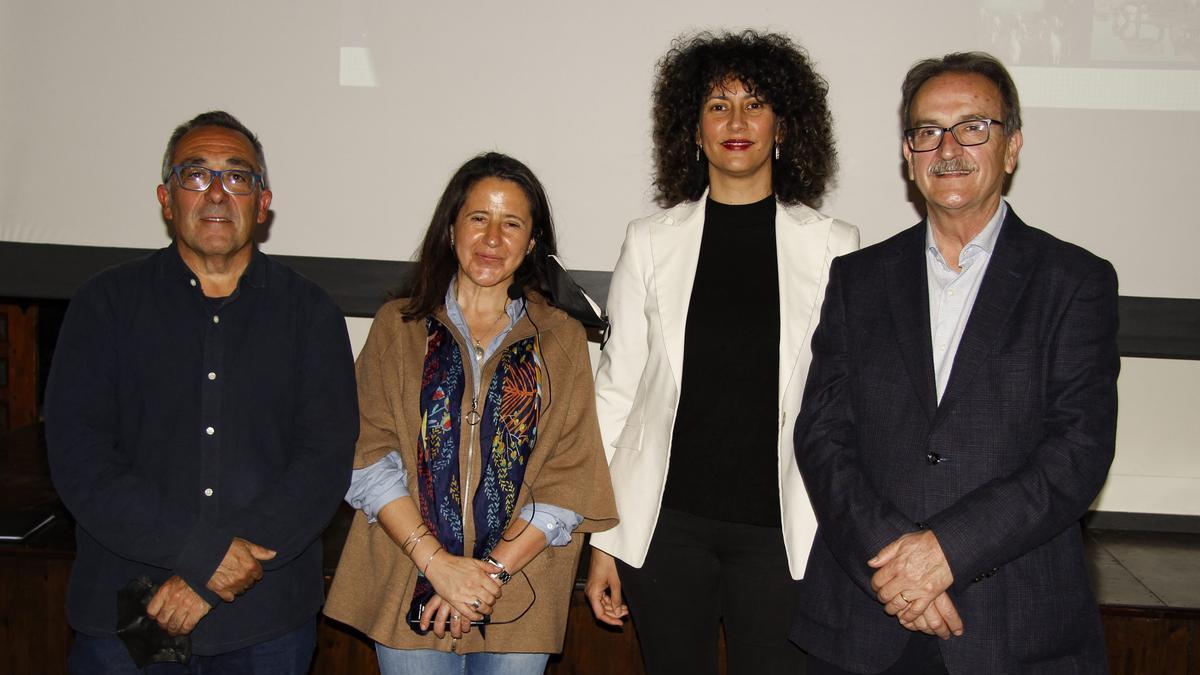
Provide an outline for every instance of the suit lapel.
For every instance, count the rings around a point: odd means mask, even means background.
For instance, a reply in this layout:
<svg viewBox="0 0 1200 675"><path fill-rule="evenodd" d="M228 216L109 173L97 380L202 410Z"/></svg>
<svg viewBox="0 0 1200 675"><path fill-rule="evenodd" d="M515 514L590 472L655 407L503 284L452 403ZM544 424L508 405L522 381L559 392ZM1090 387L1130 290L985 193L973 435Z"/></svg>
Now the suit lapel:
<svg viewBox="0 0 1200 675"><path fill-rule="evenodd" d="M667 211L650 227L650 249L654 273L654 290L657 301L657 314L666 348L667 357L678 389L681 381L687 311L694 281L703 231L706 192L697 202L684 203Z"/></svg>
<svg viewBox="0 0 1200 675"><path fill-rule="evenodd" d="M1003 329L1008 323L1028 279L1032 261L1023 244L1026 227L1010 207L985 273L957 350L948 382L938 410L938 418L944 417L966 389L982 364L1004 335Z"/></svg>
<svg viewBox="0 0 1200 675"><path fill-rule="evenodd" d="M937 406L931 343L925 245L926 224L922 222L909 230L903 238L896 240L896 252L885 264L889 307L896 330L896 339L900 346L905 369L917 395L918 400L929 419L933 419Z"/></svg>
<svg viewBox="0 0 1200 675"><path fill-rule="evenodd" d="M778 393L780 408L796 369L797 363L819 316L814 312L822 287L823 272L829 268L831 221L813 210L801 205L789 209L780 204L777 208L775 229L780 307L780 333Z"/></svg>

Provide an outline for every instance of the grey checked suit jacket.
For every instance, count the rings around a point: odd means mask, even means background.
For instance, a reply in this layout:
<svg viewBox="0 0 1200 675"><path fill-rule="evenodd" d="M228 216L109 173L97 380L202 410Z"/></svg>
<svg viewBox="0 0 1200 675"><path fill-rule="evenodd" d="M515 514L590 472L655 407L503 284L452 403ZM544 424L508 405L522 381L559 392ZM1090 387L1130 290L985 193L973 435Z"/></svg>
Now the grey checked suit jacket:
<svg viewBox="0 0 1200 675"><path fill-rule="evenodd" d="M923 525L935 532L956 577L950 593L964 620L965 635L938 644L950 673L1077 673L1091 675L1108 671L1098 611L1086 578L1079 520L1103 485L1114 452L1119 362L1117 346L1117 280L1110 263L1023 223L1010 208L963 335L941 403L937 403L931 354L924 223L833 263L821 320L813 339L813 359L795 432L797 459L820 525L803 582L792 638L809 652L851 671L878 672L897 660L909 634L875 599L866 561L894 539Z"/></svg>

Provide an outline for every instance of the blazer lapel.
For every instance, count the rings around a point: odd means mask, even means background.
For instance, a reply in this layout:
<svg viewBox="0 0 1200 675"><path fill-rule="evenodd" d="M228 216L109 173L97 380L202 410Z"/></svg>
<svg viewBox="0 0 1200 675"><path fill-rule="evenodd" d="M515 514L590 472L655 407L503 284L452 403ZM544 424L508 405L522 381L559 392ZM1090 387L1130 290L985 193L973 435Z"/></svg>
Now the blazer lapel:
<svg viewBox="0 0 1200 675"><path fill-rule="evenodd" d="M819 317L814 310L822 287L823 272L829 268L831 220L803 205L790 208L777 205L775 230L780 306L780 333L778 393L780 408L796 369L798 360Z"/></svg>
<svg viewBox="0 0 1200 675"><path fill-rule="evenodd" d="M948 382L938 410L938 418L944 417L960 396L1004 334L1003 329L1009 321L1028 279L1032 261L1022 244L1025 226L1010 207L998 237L996 246L977 295L957 350Z"/></svg>
<svg viewBox="0 0 1200 675"><path fill-rule="evenodd" d="M937 407L936 386L933 367L930 327L925 242L926 223L922 221L896 242L896 253L885 264L888 303L896 330L896 339L900 346L905 368L921 405L930 420L934 418Z"/></svg>
<svg viewBox="0 0 1200 675"><path fill-rule="evenodd" d="M667 357L678 388L681 383L687 310L694 281L703 231L706 192L699 201L682 204L665 212L650 229L650 250L653 267L654 289L657 301L657 315L665 344Z"/></svg>

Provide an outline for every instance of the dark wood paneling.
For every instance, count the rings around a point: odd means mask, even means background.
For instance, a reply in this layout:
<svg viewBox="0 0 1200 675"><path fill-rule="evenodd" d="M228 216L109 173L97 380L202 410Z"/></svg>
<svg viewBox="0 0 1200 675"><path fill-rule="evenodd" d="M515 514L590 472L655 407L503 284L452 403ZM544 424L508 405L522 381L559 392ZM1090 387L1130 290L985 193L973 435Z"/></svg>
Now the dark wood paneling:
<svg viewBox="0 0 1200 675"><path fill-rule="evenodd" d="M1198 620L1153 614L1144 610L1124 608L1107 609L1102 610L1102 620L1105 630L1111 675L1200 675L1193 654L1199 650L1196 640Z"/></svg>
<svg viewBox="0 0 1200 675"><path fill-rule="evenodd" d="M66 675L66 663L71 637L65 614L68 572L72 560L38 555L0 555L0 663L0 672L19 674Z"/></svg>
<svg viewBox="0 0 1200 675"><path fill-rule="evenodd" d="M6 328L0 337L0 366L5 369L0 381L0 406L7 414L0 421L0 431L19 428L33 424L37 419L37 390L38 372L37 327L38 307L34 305L0 304L0 319Z"/></svg>
<svg viewBox="0 0 1200 675"><path fill-rule="evenodd" d="M317 651L310 671L310 675L379 675L379 670L373 646L373 642L357 631L322 615L319 620L317 638Z"/></svg>

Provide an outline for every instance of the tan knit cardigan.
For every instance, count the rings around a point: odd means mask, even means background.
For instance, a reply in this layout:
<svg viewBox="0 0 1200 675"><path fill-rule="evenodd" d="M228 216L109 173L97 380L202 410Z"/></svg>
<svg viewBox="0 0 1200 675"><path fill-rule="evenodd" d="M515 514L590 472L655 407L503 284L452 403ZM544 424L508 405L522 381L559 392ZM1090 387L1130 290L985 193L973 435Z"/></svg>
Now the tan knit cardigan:
<svg viewBox="0 0 1200 675"><path fill-rule="evenodd" d="M506 585L492 615L493 622L514 619L533 602L526 613L514 623L489 625L484 638L477 629L458 639L416 635L405 621L417 576L415 566L378 524L368 524L362 511L355 515L324 611L329 617L353 626L381 644L398 649L419 648L458 652L561 652L574 578L584 533L613 528L617 514L595 410L593 379L584 330L577 321L533 296L527 303L527 313L504 340L504 347L537 333L540 346L542 399L537 442L529 460L523 487L513 517L531 499L569 509L585 517L568 546L545 549ZM424 320L404 322L401 315L405 300L388 302L377 314L356 365L360 411L360 435L356 445L355 468L367 467L397 449L408 472L408 490L416 499L416 440L420 431L419 409L420 381L426 350L427 328ZM434 315L454 334L465 362L470 352L442 308ZM503 346L482 368L481 381L492 379ZM464 521L465 541L474 541L474 527L469 516ZM480 453L475 453L470 475L480 476ZM462 410L469 410L472 387L469 379ZM469 425L462 423L462 448L466 445ZM462 462L460 481L465 481L466 462Z"/></svg>

